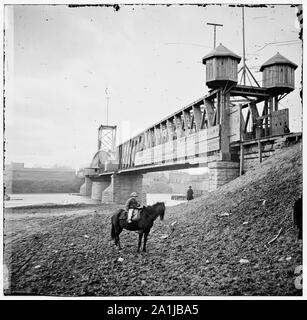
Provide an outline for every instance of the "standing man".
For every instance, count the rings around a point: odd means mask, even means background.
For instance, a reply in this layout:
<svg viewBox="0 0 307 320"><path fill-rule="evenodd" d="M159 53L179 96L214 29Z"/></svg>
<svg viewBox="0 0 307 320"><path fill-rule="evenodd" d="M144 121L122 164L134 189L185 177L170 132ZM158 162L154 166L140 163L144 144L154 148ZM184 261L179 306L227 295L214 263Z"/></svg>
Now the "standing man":
<svg viewBox="0 0 307 320"><path fill-rule="evenodd" d="M193 191L191 186L189 186L189 189L187 191L187 199L188 201L193 199Z"/></svg>

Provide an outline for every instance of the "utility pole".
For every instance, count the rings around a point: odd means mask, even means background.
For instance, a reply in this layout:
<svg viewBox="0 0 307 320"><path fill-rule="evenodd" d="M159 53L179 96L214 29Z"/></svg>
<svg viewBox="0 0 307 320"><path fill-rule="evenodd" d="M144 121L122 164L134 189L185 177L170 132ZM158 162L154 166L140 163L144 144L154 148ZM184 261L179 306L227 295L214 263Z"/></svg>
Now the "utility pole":
<svg viewBox="0 0 307 320"><path fill-rule="evenodd" d="M244 17L244 6L242 6L242 24L243 40L243 72L242 70L243 74L243 82L245 86L246 84L246 68L245 59L246 61L245 54L245 34Z"/></svg>
<svg viewBox="0 0 307 320"><path fill-rule="evenodd" d="M108 126L108 116L109 102L110 96L109 98L108 94L107 90L108 92L108 88L107 86L105 90L106 96L106 102L107 100L106 109L106 119L107 119L106 123Z"/></svg>
<svg viewBox="0 0 307 320"><path fill-rule="evenodd" d="M214 27L214 49L216 46L216 27L218 26L222 27L224 25L220 24L212 23L207 23L207 25L213 25Z"/></svg>
<svg viewBox="0 0 307 320"><path fill-rule="evenodd" d="M239 83L240 84L242 84L242 78L243 80L243 84L246 85L246 80L247 78L252 86L253 86L252 81L252 79L259 88L260 86L259 84L251 72L246 63L246 57L245 38L245 21L244 10L244 6L242 6L242 26L243 44L243 60L242 58L243 65L238 72L239 75L242 70L242 72L241 77Z"/></svg>

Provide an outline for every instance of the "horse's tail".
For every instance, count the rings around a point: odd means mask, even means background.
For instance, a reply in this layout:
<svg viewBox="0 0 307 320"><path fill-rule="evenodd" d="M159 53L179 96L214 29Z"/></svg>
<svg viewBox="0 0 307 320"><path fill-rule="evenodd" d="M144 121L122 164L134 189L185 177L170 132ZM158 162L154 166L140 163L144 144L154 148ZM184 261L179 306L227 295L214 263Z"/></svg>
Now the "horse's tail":
<svg viewBox="0 0 307 320"><path fill-rule="evenodd" d="M111 219L111 239L115 239L116 231L115 232L115 227L118 223L119 221L119 217L118 219L120 212L119 210L119 212L113 215Z"/></svg>

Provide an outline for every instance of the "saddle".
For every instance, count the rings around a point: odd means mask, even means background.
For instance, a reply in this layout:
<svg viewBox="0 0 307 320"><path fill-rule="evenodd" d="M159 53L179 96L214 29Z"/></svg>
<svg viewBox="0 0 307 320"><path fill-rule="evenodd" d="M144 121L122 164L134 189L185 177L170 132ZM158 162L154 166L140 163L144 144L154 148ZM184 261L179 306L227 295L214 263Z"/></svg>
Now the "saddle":
<svg viewBox="0 0 307 320"><path fill-rule="evenodd" d="M142 208L138 208L140 209L134 209L132 215L131 219L132 221L136 221L140 220L141 216L141 214ZM128 216L128 212L125 210L123 210L120 215L119 218L121 220L127 220Z"/></svg>

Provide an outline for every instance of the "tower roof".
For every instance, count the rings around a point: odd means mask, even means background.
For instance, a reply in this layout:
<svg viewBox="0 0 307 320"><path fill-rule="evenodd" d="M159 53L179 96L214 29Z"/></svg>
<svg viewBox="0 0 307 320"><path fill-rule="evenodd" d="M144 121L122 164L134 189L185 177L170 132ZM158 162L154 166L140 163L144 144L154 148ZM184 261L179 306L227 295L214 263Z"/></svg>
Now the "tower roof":
<svg viewBox="0 0 307 320"><path fill-rule="evenodd" d="M263 71L264 68L272 65L279 64L284 64L292 66L295 70L297 67L297 65L289 60L283 56L278 52L275 55L268 60L260 67L260 71Z"/></svg>
<svg viewBox="0 0 307 320"><path fill-rule="evenodd" d="M221 44L205 56L203 58L203 64L205 64L205 61L210 58L215 57L231 57L239 61L240 63L241 57L231 51L220 43Z"/></svg>

